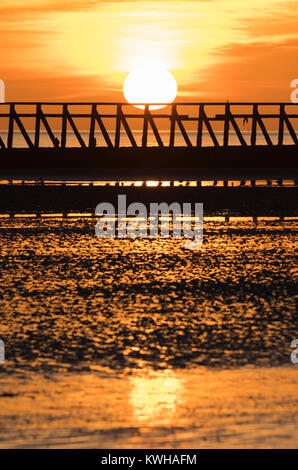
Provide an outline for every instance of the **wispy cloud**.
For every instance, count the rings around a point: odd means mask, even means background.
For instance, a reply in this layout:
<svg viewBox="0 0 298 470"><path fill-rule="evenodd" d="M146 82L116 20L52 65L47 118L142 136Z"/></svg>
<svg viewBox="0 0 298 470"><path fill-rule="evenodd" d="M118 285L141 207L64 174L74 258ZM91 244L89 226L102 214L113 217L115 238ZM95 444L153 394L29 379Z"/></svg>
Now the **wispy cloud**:
<svg viewBox="0 0 298 470"><path fill-rule="evenodd" d="M83 89L90 84L90 94L94 91L93 84L97 83L104 96L111 98L120 91L125 74L141 62L158 62L173 71L178 81L179 88L184 97L188 94L208 94L208 85L210 96L221 92L220 76L226 75L226 87L230 86L229 94L238 93L238 89L246 92L248 79L251 89L260 89L268 84L264 74L276 74L277 66L287 78L290 73L294 74L294 55L298 41L297 25L298 7L296 0L257 0L163 1L149 2L145 1L51 0L15 0L13 6L9 0L2 0L0 10L0 37L3 77L12 83L21 83L22 77L31 77L33 93L45 94L44 84L50 79L56 88L58 79L73 91L73 85L84 81ZM280 51L287 47L287 64ZM279 94L281 79L276 81ZM273 76L269 82L273 86L275 82ZM240 73L241 67L245 71L245 77Z"/></svg>

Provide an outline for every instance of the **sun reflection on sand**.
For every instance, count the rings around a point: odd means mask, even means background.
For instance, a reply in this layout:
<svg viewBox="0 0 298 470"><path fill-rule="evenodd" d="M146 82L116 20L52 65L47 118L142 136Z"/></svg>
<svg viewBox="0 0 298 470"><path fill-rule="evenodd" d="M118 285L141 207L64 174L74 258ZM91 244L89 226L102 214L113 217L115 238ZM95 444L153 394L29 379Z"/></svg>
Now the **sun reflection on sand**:
<svg viewBox="0 0 298 470"><path fill-rule="evenodd" d="M182 392L183 386L182 381L171 371L162 371L146 376L136 376L130 378L131 387L130 397L130 401L133 406L134 414L138 421L148 425L169 424L175 415L176 407Z"/></svg>

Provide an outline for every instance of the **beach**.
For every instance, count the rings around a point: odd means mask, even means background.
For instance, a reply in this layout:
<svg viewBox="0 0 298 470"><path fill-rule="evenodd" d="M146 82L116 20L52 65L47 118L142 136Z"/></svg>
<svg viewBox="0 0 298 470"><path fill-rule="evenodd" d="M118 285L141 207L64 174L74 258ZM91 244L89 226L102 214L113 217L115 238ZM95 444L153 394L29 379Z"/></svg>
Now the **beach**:
<svg viewBox="0 0 298 470"><path fill-rule="evenodd" d="M297 396L298 368L290 359L290 342L298 336L295 298L297 275L295 253L297 221L271 221L204 224L204 243L200 250L185 250L183 239L101 240L95 237L94 220L80 218L71 220L42 220L0 219L1 254L1 320L0 336L5 342L5 363L1 365L1 418L0 447L171 448L254 448L297 447Z"/></svg>
<svg viewBox="0 0 298 470"><path fill-rule="evenodd" d="M196 368L190 370L132 371L126 376L109 370L91 370L75 374L71 373L25 374L17 378L10 376L1 378L1 429L0 448L102 448L106 449L123 448L178 448L196 449L205 448L297 448L298 438L298 418L297 399L298 371L296 366L266 368L248 367L225 369Z"/></svg>

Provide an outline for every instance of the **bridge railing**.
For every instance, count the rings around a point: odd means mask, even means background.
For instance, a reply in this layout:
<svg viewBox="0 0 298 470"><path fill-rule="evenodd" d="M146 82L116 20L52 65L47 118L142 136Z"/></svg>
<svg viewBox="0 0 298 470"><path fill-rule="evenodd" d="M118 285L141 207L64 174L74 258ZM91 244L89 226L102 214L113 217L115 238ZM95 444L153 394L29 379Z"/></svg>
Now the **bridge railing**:
<svg viewBox="0 0 298 470"><path fill-rule="evenodd" d="M56 102L32 103L16 102L14 103L0 103L0 151L20 147L14 143L16 134L22 135L26 146L32 149L42 148L41 141L41 131L46 132L51 147L62 150L73 145L67 146L68 129L73 133L79 147L93 149L105 146L115 150L121 148L121 139L124 131L126 138L126 146L146 148L148 144L148 136L149 132L154 136L157 146L174 148L177 144L177 132L181 136L183 144L187 147L202 147L204 134L207 134L212 146L217 147L235 145L235 141L231 142L231 133L242 147L257 145L257 137L260 133L267 146L284 145L286 134L290 139L291 144L298 145L298 139L295 129L298 116L298 104L290 103L228 103L167 103L163 109L151 109L163 103L140 104L118 103L60 103ZM278 142L274 143L267 122L274 122ZM137 143L134 127L136 123L141 124L141 142ZM83 132L76 121L84 119L84 132L88 135L87 140L82 136ZM99 132L105 145L98 145L96 139ZM222 140L218 136L218 127L221 123L223 127L221 132ZM245 136L240 124L249 128ZM162 135L162 130L167 132L167 143ZM190 123L192 127L191 136L187 127ZM24 121L29 119L31 124L25 126Z"/></svg>

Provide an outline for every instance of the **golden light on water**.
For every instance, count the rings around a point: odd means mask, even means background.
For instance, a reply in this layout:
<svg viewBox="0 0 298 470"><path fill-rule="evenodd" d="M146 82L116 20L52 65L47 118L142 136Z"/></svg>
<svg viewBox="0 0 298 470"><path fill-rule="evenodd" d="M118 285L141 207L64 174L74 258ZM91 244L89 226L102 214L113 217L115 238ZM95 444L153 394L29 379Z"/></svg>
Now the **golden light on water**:
<svg viewBox="0 0 298 470"><path fill-rule="evenodd" d="M130 401L133 407L135 417L141 422L148 425L163 423L169 423L176 412L176 408L182 388L182 384L181 380L171 372L163 371L152 375L131 377L130 381L132 386L131 390Z"/></svg>
<svg viewBox="0 0 298 470"><path fill-rule="evenodd" d="M165 69L162 68L155 65L148 65L134 70L126 77L123 88L125 98L130 103L171 103L175 98L177 94L177 84L175 79L171 73ZM150 105L149 110L165 108L165 105ZM144 109L144 106L135 105L140 109Z"/></svg>

